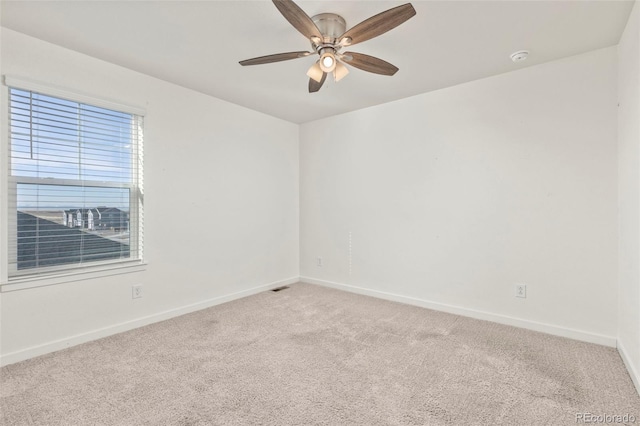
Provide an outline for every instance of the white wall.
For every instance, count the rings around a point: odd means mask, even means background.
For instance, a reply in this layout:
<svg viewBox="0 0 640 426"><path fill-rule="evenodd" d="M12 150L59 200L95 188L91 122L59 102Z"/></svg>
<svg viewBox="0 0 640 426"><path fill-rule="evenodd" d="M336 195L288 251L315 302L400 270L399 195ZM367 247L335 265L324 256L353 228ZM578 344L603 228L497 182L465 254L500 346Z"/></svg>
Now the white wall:
<svg viewBox="0 0 640 426"><path fill-rule="evenodd" d="M615 345L617 306L617 261L616 48L613 47L302 125L300 130L301 274L305 280L605 344ZM514 298L514 284L527 283L527 299ZM323 266L317 267L316 258L322 256Z"/></svg>
<svg viewBox="0 0 640 426"><path fill-rule="evenodd" d="M640 393L640 6L636 3L618 47L619 67L619 85L618 89L619 111L618 131L619 159L619 218L620 222L619 271L619 322L618 335L620 351Z"/></svg>
<svg viewBox="0 0 640 426"><path fill-rule="evenodd" d="M1 293L0 333L3 362L7 363L217 302L261 286L299 277L298 212L298 126L68 50L2 28L2 74L14 75L145 108L145 249L146 271L17 291ZM144 284L144 298L131 300L131 284ZM192 216L193 212L197 219L190 225L175 219ZM6 129L6 109L3 105L2 126ZM6 86L0 95L6 105ZM8 152L4 136L1 152Z"/></svg>

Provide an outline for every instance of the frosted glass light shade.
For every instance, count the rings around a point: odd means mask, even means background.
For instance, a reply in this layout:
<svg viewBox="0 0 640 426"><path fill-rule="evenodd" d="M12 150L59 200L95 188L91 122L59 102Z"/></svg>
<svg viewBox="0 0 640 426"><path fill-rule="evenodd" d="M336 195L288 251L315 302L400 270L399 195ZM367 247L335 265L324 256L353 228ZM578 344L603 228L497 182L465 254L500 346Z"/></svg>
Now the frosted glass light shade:
<svg viewBox="0 0 640 426"><path fill-rule="evenodd" d="M334 81L337 82L341 80L343 78L349 73L349 69L344 65L340 62L338 61L337 60L335 69L333 73L334 75Z"/></svg>
<svg viewBox="0 0 640 426"><path fill-rule="evenodd" d="M318 61L312 65L307 72L307 76L308 76L315 81L319 83L320 83L321 80L324 73L320 65L320 61Z"/></svg>
<svg viewBox="0 0 640 426"><path fill-rule="evenodd" d="M332 51L326 51L321 55L320 62L320 66L323 72L330 73L328 72L333 72L336 66L336 59Z"/></svg>

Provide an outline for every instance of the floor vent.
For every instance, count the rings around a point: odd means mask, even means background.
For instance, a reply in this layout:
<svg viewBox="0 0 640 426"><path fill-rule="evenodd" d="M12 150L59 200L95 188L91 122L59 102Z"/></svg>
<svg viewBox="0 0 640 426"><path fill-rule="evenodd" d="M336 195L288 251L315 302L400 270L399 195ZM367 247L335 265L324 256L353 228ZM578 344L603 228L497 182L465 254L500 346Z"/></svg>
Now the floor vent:
<svg viewBox="0 0 640 426"><path fill-rule="evenodd" d="M282 287L278 287L271 290L273 292L277 292L288 289L290 287L286 286L280 286Z"/></svg>

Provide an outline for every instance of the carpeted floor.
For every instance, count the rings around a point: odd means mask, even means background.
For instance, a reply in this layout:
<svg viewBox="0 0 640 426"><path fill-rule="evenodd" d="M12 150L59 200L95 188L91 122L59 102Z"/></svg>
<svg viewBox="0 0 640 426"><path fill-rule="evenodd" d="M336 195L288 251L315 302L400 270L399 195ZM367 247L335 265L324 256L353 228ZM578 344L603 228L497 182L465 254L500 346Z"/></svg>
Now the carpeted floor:
<svg viewBox="0 0 640 426"><path fill-rule="evenodd" d="M1 423L5 425L369 425L574 425L577 413L620 415L632 414L640 424L640 399L615 349L405 305L306 284L293 284L288 290L260 294L16 364L0 368Z"/></svg>

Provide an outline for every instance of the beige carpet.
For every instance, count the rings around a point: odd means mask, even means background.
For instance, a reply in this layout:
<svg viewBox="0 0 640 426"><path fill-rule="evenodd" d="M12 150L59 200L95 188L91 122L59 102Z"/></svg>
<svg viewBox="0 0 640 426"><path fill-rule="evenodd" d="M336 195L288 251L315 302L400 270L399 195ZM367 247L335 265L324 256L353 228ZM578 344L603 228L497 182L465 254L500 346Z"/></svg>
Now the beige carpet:
<svg viewBox="0 0 640 426"><path fill-rule="evenodd" d="M640 400L616 350L609 348L305 284L297 284L284 291L264 293L6 367L0 370L2 425L346 425L575 425L577 413L634 415L640 425Z"/></svg>

